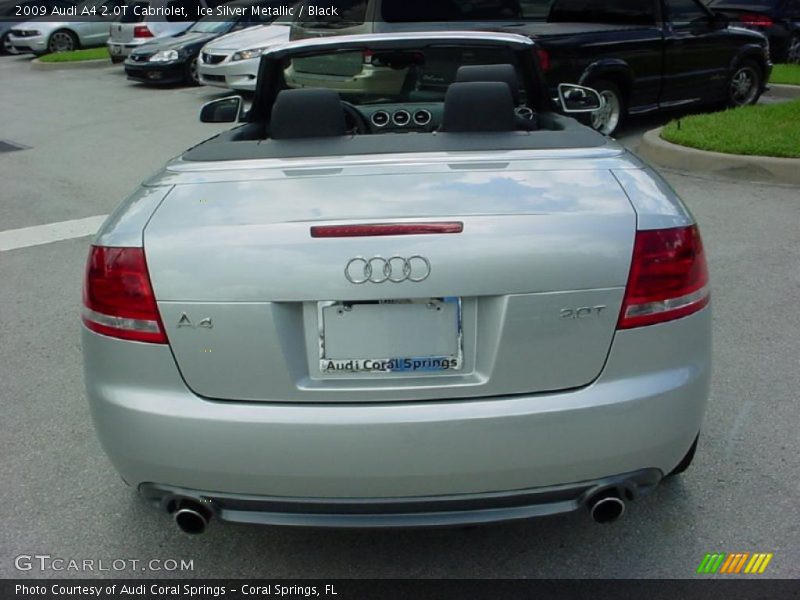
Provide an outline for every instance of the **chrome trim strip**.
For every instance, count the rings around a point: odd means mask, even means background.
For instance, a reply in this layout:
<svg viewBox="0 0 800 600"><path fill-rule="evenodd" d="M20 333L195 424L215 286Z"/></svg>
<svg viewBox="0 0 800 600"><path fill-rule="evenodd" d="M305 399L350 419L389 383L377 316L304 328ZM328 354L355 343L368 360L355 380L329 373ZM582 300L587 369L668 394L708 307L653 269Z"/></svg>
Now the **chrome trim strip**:
<svg viewBox="0 0 800 600"><path fill-rule="evenodd" d="M625 318L632 318L639 317L681 309L705 300L709 296L710 290L708 285L707 285L691 293L681 296L660 301L628 306L625 314Z"/></svg>
<svg viewBox="0 0 800 600"><path fill-rule="evenodd" d="M104 326L122 330L152 333L160 333L159 324L156 321L125 318L108 315L94 311L83 305L82 310L82 315L84 319Z"/></svg>
<svg viewBox="0 0 800 600"><path fill-rule="evenodd" d="M532 39L523 35L508 33L465 31L449 31L447 32L420 32L377 34L348 35L298 40L273 46L264 52L262 56L268 56L288 50L298 51L329 47L340 47L347 44L363 44L374 42L409 41L417 40L424 41L439 40L448 41L469 40L492 41L504 44L517 44L531 47L535 45Z"/></svg>

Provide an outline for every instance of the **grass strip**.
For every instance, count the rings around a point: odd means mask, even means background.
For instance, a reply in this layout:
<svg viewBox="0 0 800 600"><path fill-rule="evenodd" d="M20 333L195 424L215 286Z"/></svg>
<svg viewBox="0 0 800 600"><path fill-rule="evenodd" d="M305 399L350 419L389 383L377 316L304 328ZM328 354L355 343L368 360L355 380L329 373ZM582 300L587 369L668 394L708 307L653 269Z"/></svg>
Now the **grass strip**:
<svg viewBox="0 0 800 600"><path fill-rule="evenodd" d="M663 139L676 144L702 150L733 154L789 158L800 158L800 100L776 104L748 106L720 112L688 116L670 122L664 129L661 135Z"/></svg>

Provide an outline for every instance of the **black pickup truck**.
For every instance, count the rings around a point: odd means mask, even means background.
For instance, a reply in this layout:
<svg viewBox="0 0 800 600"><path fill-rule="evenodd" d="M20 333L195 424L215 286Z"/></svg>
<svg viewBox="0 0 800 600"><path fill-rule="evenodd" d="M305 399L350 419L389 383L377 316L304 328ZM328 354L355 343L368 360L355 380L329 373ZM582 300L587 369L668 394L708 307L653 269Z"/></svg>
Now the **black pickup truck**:
<svg viewBox="0 0 800 600"><path fill-rule="evenodd" d="M533 37L540 46L540 62L549 83L576 82L597 89L606 100L606 107L591 116L591 124L603 133L612 134L626 116L691 105L719 105L738 106L755 103L763 92L771 70L766 38L759 33L730 26L726 17L713 12L695 0L556 0L551 5L546 23L526 23L504 28Z"/></svg>
<svg viewBox="0 0 800 600"><path fill-rule="evenodd" d="M763 91L771 69L766 38L760 33L729 25L728 18L711 11L698 0L306 0L310 4L331 3L343 9L340 17L303 17L293 24L291 39L347 34L400 32L418 30L498 30L526 35L539 43L539 61L554 92L560 82L580 83L598 89L606 99L606 107L591 117L591 124L603 133L612 134L626 116L688 105L741 105L755 103Z"/></svg>

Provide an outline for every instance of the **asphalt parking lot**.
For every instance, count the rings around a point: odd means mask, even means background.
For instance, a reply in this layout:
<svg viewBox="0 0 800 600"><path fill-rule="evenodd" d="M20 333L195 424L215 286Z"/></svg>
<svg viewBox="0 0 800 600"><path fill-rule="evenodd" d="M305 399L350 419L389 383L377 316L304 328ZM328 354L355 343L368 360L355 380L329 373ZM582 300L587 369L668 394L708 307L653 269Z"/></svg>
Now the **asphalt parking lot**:
<svg viewBox="0 0 800 600"><path fill-rule="evenodd" d="M96 441L83 392L79 331L80 293L88 236L0 252L0 577L112 576L203 577L527 577L690 578L706 552L771 552L775 555L764 577L800 577L800 403L797 396L800 385L800 190L796 187L746 181L746 174L724 179L669 172L665 174L698 218L705 238L713 283L715 367L710 404L695 464L684 476L664 483L652 496L632 505L623 520L608 526L595 525L584 512L532 521L466 529L371 531L264 528L213 523L205 535L191 538L179 532L168 516L150 507L121 482ZM209 88L149 89L126 81L120 67L85 70L32 71L27 57L0 57L0 139L30 147L21 151L0 153L0 241L11 230L107 214L145 177L173 155L222 128L199 123L197 116L201 103L226 94ZM83 573L15 568L16 556L36 554L72 559L192 561L192 571L114 570ZM634 147L643 128L656 125L649 121L634 124L621 139Z"/></svg>

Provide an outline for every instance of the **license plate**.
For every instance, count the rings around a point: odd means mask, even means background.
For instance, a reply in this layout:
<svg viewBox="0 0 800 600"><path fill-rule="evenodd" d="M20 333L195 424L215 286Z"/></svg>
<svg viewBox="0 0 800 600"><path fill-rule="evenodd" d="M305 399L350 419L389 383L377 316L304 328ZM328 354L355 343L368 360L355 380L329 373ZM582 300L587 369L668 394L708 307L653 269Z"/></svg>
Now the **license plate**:
<svg viewBox="0 0 800 600"><path fill-rule="evenodd" d="M122 47L117 45L112 45L111 48L111 54L116 55L120 55L122 52Z"/></svg>
<svg viewBox="0 0 800 600"><path fill-rule="evenodd" d="M463 365L461 301L459 297L369 302L325 302L318 305L320 336L320 371L326 374L349 373L424 373L461 370Z"/></svg>

